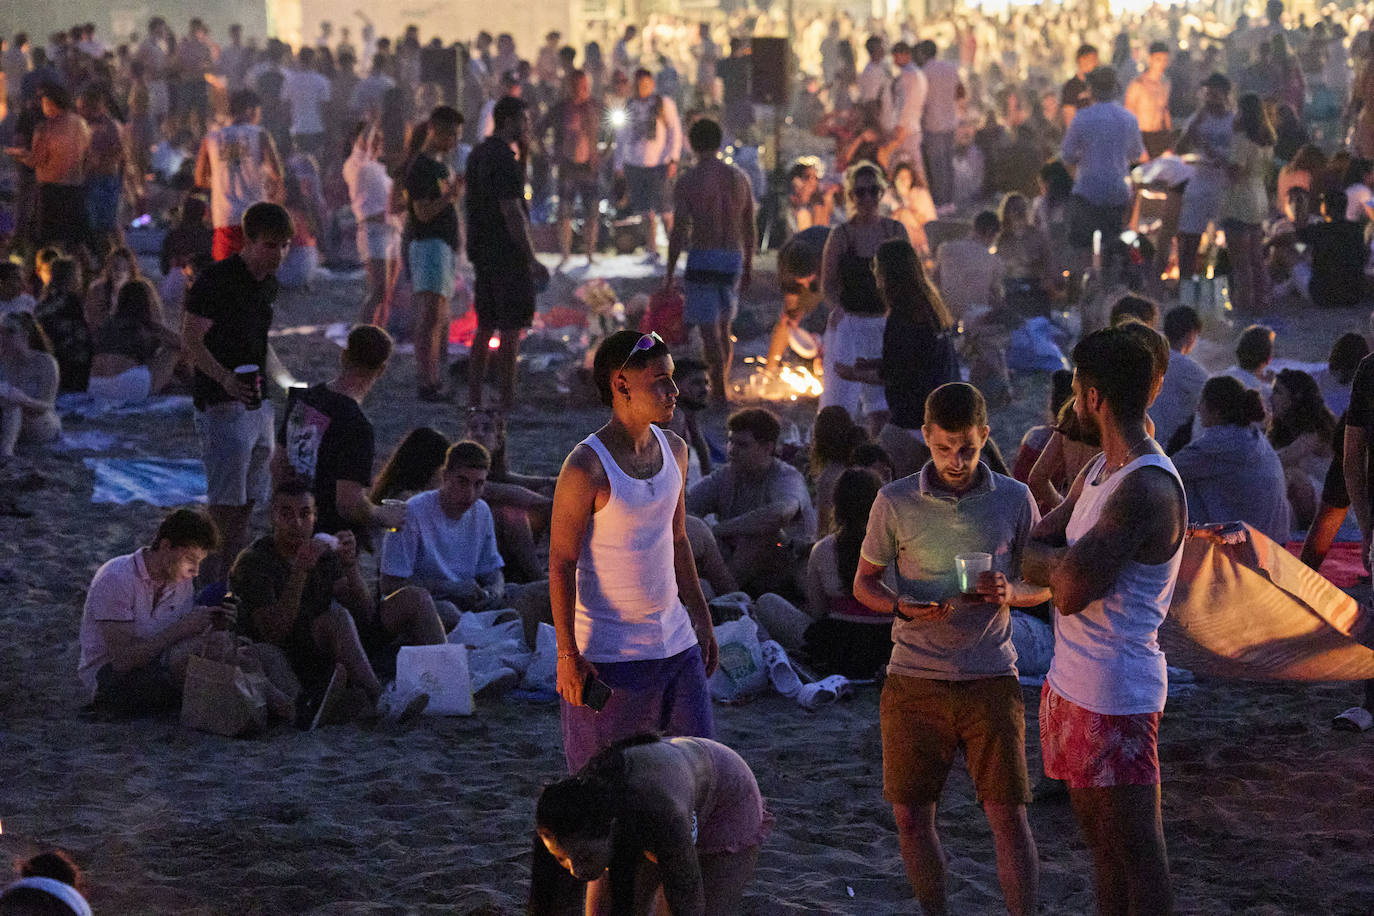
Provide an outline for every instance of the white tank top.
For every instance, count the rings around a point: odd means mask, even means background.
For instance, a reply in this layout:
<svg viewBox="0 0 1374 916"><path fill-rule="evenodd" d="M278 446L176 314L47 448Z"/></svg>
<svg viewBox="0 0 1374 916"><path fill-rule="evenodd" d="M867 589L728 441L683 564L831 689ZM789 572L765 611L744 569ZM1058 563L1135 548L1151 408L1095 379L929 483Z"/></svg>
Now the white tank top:
<svg viewBox="0 0 1374 916"><path fill-rule="evenodd" d="M265 178L261 162L263 129L259 125L237 124L217 128L207 134L206 141L211 162L211 209L214 228L238 226L245 210L253 204L266 198Z"/></svg>
<svg viewBox="0 0 1374 916"><path fill-rule="evenodd" d="M575 636L579 651L592 663L662 659L674 656L698 644L689 615L679 598L674 569L672 521L683 489L682 475L663 431L651 426L663 455L662 467L651 479L634 479L621 470L595 433L582 441L597 454L610 485L610 497L605 505L591 515L577 564Z"/></svg>
<svg viewBox="0 0 1374 916"><path fill-rule="evenodd" d="M1132 715L1162 711L1167 697L1166 660L1157 642L1157 630L1168 612L1181 562L1183 550L1181 542L1174 555L1165 563L1151 565L1128 561L1110 592L1076 615L1055 614L1055 652L1047 678L1050 688L1077 705L1103 715ZM1167 471L1178 483L1182 499L1182 483L1171 461L1165 456L1149 454L1135 460L1100 483L1094 483L1106 462L1101 455L1090 464L1085 485L1065 531L1070 547L1098 523L1105 503L1127 476L1140 468L1153 466Z"/></svg>

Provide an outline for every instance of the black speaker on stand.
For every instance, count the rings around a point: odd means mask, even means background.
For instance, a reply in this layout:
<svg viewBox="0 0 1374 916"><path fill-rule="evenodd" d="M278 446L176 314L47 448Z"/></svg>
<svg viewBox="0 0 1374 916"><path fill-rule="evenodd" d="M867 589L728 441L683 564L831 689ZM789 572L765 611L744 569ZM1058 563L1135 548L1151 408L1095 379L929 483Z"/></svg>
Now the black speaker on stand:
<svg viewBox="0 0 1374 916"><path fill-rule="evenodd" d="M791 52L786 38L754 37L751 41L751 83L752 101L758 104L786 107L789 94L789 82L788 75Z"/></svg>

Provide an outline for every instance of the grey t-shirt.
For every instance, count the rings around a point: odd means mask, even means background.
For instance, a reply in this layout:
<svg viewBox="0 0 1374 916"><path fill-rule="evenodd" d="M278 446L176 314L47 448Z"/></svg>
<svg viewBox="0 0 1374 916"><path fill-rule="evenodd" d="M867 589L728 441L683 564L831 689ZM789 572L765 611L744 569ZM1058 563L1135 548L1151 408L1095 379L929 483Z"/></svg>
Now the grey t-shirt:
<svg viewBox="0 0 1374 916"><path fill-rule="evenodd" d="M992 568L1012 579L1019 579L1022 552L1040 515L1026 485L994 472L982 463L975 486L957 498L931 485L935 468L928 462L921 472L883 486L873 506L860 555L878 567L895 566L899 594L921 601L942 601L959 593L954 556L981 551L993 555ZM983 604L956 610L950 618L938 623L894 621L892 632L894 646L888 673L938 680L965 680L1017 674L1009 607Z"/></svg>
<svg viewBox="0 0 1374 916"><path fill-rule="evenodd" d="M726 464L691 487L686 497L686 508L692 514L701 517L714 513L720 521L727 521L785 499L795 500L800 508L779 533L795 540L808 543L816 537L816 514L802 474L796 469L775 457L768 471L761 477L746 476L738 473L733 466Z"/></svg>

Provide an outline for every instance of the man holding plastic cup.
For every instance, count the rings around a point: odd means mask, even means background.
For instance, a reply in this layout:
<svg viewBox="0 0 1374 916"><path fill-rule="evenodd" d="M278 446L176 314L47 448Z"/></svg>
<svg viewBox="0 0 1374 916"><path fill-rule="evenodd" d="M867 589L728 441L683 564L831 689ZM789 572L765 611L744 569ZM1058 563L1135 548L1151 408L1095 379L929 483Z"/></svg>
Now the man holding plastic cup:
<svg viewBox="0 0 1374 916"><path fill-rule="evenodd" d="M934 825L937 801L957 749L962 748L994 837L1000 882L1009 913L1035 912L1038 880L1036 849L1024 808L1031 798L1025 754L1024 704L1017 676L1010 606L1033 606L1048 599L1049 592L1020 580L1021 555L1040 516L1026 486L991 470L979 458L989 434L986 403L976 388L960 382L939 386L926 400L923 432L932 457L919 472L883 487L873 506L854 584L854 596L872 610L894 613L893 651L880 703L884 758L884 796L893 806L902 856L915 894L927 915L946 913L945 857ZM884 582L887 566L895 566L896 592Z"/></svg>

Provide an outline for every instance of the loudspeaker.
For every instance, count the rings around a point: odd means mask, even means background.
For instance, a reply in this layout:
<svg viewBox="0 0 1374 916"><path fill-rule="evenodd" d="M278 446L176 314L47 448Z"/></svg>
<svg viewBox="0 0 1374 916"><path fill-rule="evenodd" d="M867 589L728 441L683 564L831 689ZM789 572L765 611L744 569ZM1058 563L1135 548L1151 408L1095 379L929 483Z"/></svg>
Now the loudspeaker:
<svg viewBox="0 0 1374 916"><path fill-rule="evenodd" d="M788 75L791 52L786 38L774 38L754 37L751 41L751 81L752 101L757 104L784 105L789 101L789 82Z"/></svg>
<svg viewBox="0 0 1374 916"><path fill-rule="evenodd" d="M453 47L444 48L422 48L420 58L420 76L421 82L435 83L441 87L446 104L453 104L457 96L458 80L458 56L457 49Z"/></svg>

